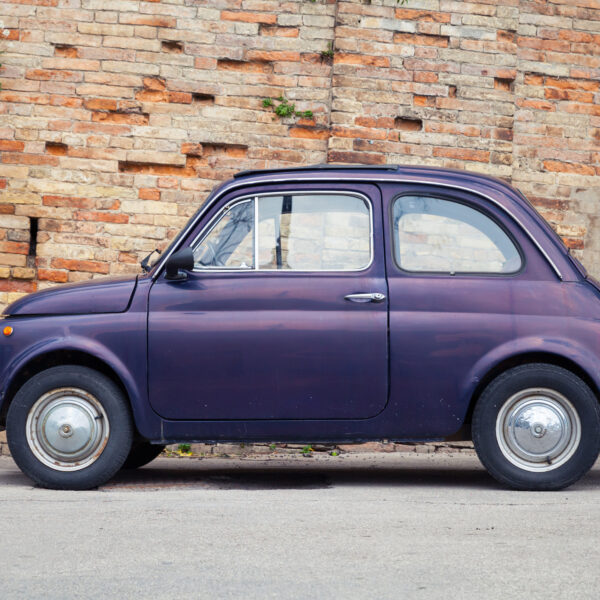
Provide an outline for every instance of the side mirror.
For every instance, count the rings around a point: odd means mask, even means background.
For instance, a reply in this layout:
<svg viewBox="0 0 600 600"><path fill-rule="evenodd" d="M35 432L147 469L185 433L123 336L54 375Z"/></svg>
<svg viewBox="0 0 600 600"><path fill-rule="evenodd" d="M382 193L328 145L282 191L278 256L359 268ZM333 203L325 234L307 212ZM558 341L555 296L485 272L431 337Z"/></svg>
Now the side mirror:
<svg viewBox="0 0 600 600"><path fill-rule="evenodd" d="M191 248L185 248L176 252L169 257L166 262L166 272L165 277L167 280L178 281L187 279L187 274L180 271L192 270L194 266L194 256Z"/></svg>

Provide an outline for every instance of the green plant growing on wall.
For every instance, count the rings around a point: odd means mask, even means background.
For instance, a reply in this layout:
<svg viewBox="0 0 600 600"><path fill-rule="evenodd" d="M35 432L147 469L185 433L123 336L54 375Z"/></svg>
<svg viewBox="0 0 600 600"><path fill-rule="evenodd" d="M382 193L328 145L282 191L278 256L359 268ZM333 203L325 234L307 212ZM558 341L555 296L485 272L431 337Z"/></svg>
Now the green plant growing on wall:
<svg viewBox="0 0 600 600"><path fill-rule="evenodd" d="M333 41L330 41L326 50L324 50L320 53L321 59L326 61L329 62L333 60L335 52L334 53L333 45Z"/></svg>
<svg viewBox="0 0 600 600"><path fill-rule="evenodd" d="M280 104L275 105L275 101L271 98L263 98L262 103L263 107L268 108L274 107L275 114L281 118L285 118L294 116L299 117L309 118L313 116L313 112L309 110L303 111L297 111L294 104L289 102L284 96L281 96L276 99Z"/></svg>

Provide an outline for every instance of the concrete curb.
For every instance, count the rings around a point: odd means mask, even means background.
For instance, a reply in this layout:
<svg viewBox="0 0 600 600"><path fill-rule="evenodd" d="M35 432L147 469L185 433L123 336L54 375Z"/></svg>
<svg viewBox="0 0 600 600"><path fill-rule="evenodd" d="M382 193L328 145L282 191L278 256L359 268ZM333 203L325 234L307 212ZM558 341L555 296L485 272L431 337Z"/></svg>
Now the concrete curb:
<svg viewBox="0 0 600 600"><path fill-rule="evenodd" d="M392 453L396 452L428 454L437 453L474 453L473 442L439 442L421 443L367 442L359 444L315 444L311 445L276 443L269 444L217 443L177 444L169 445L163 455L168 456L220 457L243 456L284 455L292 454L313 455L329 454L333 455L367 453ZM0 432L0 456L11 456L6 439L6 432Z"/></svg>

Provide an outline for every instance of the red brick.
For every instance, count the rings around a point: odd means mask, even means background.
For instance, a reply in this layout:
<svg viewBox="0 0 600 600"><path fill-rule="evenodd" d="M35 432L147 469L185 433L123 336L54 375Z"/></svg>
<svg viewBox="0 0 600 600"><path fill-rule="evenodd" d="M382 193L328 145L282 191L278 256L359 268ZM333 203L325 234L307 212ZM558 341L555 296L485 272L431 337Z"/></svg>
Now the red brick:
<svg viewBox="0 0 600 600"><path fill-rule="evenodd" d="M548 171L570 173L584 175L595 175L596 173L594 167L587 165L575 163L569 163L551 160L547 160L543 162L544 168Z"/></svg>
<svg viewBox="0 0 600 600"><path fill-rule="evenodd" d="M88 198L53 195L44 195L42 198L43 205L48 206L59 207L82 208L86 209L93 208L95 204L95 200Z"/></svg>
<svg viewBox="0 0 600 600"><path fill-rule="evenodd" d="M221 11L221 20L238 21L250 23L254 23L275 24L277 21L277 15L270 13L261 13L245 12Z"/></svg>
<svg viewBox="0 0 600 600"><path fill-rule="evenodd" d="M6 241L4 242L0 242L0 252L5 253L16 254L20 254L27 255L29 251L29 243L14 242Z"/></svg>
<svg viewBox="0 0 600 600"><path fill-rule="evenodd" d="M542 100L530 99L518 98L516 102L518 106L525 108L532 108L537 110L552 111L556 111L556 105L552 103Z"/></svg>
<svg viewBox="0 0 600 600"><path fill-rule="evenodd" d="M583 92L567 89L548 88L545 89L545 97L548 99L554 99L592 103L594 100L594 94L591 92Z"/></svg>
<svg viewBox="0 0 600 600"><path fill-rule="evenodd" d="M438 82L438 74L431 72L414 72L414 81L422 83L434 83Z"/></svg>
<svg viewBox="0 0 600 600"><path fill-rule="evenodd" d="M109 265L103 262L88 260L67 259L59 258L53 258L51 261L51 266L56 269L66 269L70 271L77 271L108 274L109 270Z"/></svg>
<svg viewBox="0 0 600 600"><path fill-rule="evenodd" d="M166 88L166 83L164 79L160 77L143 77L143 85L145 89L156 91L164 91Z"/></svg>
<svg viewBox="0 0 600 600"><path fill-rule="evenodd" d="M20 141L8 140L0 140L0 151L9 152L22 152L24 149L24 143Z"/></svg>
<svg viewBox="0 0 600 600"><path fill-rule="evenodd" d="M247 53L247 57L249 61L255 60L269 62L286 62L292 61L297 63L300 59L300 55L298 52L286 51L269 51L249 50Z"/></svg>
<svg viewBox="0 0 600 600"><path fill-rule="evenodd" d="M39 154L26 154L17 153L13 154L5 154L2 158L2 162L6 163L15 164L38 165L58 166L59 162L58 157Z"/></svg>
<svg viewBox="0 0 600 600"><path fill-rule="evenodd" d="M20 36L20 31L17 29L2 29L0 32L0 40L13 41L18 40Z"/></svg>
<svg viewBox="0 0 600 600"><path fill-rule="evenodd" d="M329 136L329 130L325 128L291 127L288 132L290 136L295 138L314 139L327 139Z"/></svg>
<svg viewBox="0 0 600 600"><path fill-rule="evenodd" d="M421 10L402 8L396 8L395 13L395 18L403 20L415 20L429 22L446 23L450 23L451 19L451 14L449 13Z"/></svg>
<svg viewBox="0 0 600 600"><path fill-rule="evenodd" d="M32 79L46 81L79 82L83 80L83 76L81 73L77 72L62 70L56 70L32 69L27 71L25 75L26 79Z"/></svg>
<svg viewBox="0 0 600 600"><path fill-rule="evenodd" d="M125 223L129 222L129 216L121 213L107 213L91 211L76 211L73 216L74 220L93 221L115 223Z"/></svg>
<svg viewBox="0 0 600 600"><path fill-rule="evenodd" d="M186 155L193 156L201 157L204 153L204 149L202 144L190 143L184 143L181 147L181 153Z"/></svg>
<svg viewBox="0 0 600 600"><path fill-rule="evenodd" d="M564 89L582 90L591 91L598 91L600 88L600 81L590 81L583 79L563 79L547 77L545 81L546 85L552 87Z"/></svg>
<svg viewBox="0 0 600 600"><path fill-rule="evenodd" d="M57 45L55 48L55 56L69 58L78 58L79 54L78 49L72 46L64 45Z"/></svg>
<svg viewBox="0 0 600 600"><path fill-rule="evenodd" d="M138 198L145 200L160 200L160 190L152 188L140 188L138 192Z"/></svg>
<svg viewBox="0 0 600 600"><path fill-rule="evenodd" d="M55 106L61 106L71 108L78 108L83 105L83 101L81 98L62 96L56 95L52 95L49 99L50 105Z"/></svg>
<svg viewBox="0 0 600 600"><path fill-rule="evenodd" d="M0 292L19 292L30 293L36 291L37 287L36 283L31 281L27 281L10 279L0 279Z"/></svg>
<svg viewBox="0 0 600 600"><path fill-rule="evenodd" d="M37 272L37 276L39 280L44 280L51 281L59 283L65 283L68 279L68 275L67 271L48 269L38 268Z"/></svg>
<svg viewBox="0 0 600 600"><path fill-rule="evenodd" d="M366 66L385 67L390 67L390 60L386 57L357 54L339 53L334 53L334 64L349 64Z"/></svg>
<svg viewBox="0 0 600 600"><path fill-rule="evenodd" d="M117 110L117 101L112 99L97 98L84 99L84 106L91 110Z"/></svg>
<svg viewBox="0 0 600 600"><path fill-rule="evenodd" d="M394 127L394 119L389 117L366 117L362 116L360 117L356 117L354 121L356 125L363 127L376 128L390 128Z"/></svg>

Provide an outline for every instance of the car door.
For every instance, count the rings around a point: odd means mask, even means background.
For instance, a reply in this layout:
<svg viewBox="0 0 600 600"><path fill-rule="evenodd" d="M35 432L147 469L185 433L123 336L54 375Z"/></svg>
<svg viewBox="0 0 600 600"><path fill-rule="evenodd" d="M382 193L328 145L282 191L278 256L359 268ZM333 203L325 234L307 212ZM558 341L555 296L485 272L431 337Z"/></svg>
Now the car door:
<svg viewBox="0 0 600 600"><path fill-rule="evenodd" d="M543 308L548 284L555 285L556 278L546 262L519 226L500 208L474 194L439 186L404 184L401 188L392 185L383 190L386 211L387 261L390 308L390 404L403 415L404 429L416 437L443 437L455 433L463 423L470 398L464 391L477 385L476 366L480 360L526 332L537 315L531 311L536 297Z"/></svg>
<svg viewBox="0 0 600 600"><path fill-rule="evenodd" d="M168 281L160 274L149 293L148 354L150 402L155 411L167 419L363 419L380 413L387 401L388 359L387 318L387 292L383 253L381 199L378 187L368 185L334 186L323 188L291 186L227 196L210 211L183 244L194 249L195 266L184 281Z"/></svg>

